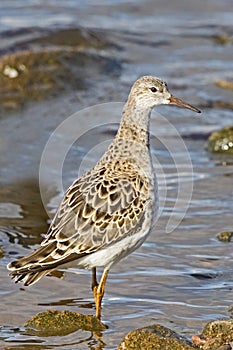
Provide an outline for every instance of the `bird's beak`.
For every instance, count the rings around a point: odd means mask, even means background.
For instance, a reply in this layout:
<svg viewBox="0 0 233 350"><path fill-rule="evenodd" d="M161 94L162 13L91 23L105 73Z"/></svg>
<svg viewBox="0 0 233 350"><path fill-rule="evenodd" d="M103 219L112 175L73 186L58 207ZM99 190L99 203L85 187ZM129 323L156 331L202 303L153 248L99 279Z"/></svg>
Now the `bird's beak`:
<svg viewBox="0 0 233 350"><path fill-rule="evenodd" d="M201 113L201 111L195 107L189 104L188 104L180 99L175 97L172 95L171 95L169 104L172 104L180 107L189 109L194 111L198 113Z"/></svg>

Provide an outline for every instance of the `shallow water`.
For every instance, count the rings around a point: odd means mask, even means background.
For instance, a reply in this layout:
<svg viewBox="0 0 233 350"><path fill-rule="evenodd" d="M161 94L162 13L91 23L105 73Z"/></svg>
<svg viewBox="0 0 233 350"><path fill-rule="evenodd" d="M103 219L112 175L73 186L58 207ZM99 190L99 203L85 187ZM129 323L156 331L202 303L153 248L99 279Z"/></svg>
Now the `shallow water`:
<svg viewBox="0 0 233 350"><path fill-rule="evenodd" d="M112 54L124 62L121 77L102 80L96 76L88 91L80 92L75 91L51 100L27 105L22 111L2 115L0 121L1 145L0 242L5 253L0 260L0 343L2 349L115 349L123 336L130 330L154 323L160 323L188 336L197 333L207 321L230 316L228 311L233 302L232 287L233 250L232 243L220 243L215 237L218 232L232 229L233 159L229 157L209 154L205 149L205 142L210 132L222 126L231 125L233 120L232 111L227 109L207 108L210 100L232 101L232 91L219 88L213 83L219 79L233 78L233 44L220 45L214 39L214 35L225 33L232 35L233 12L231 1L197 1L193 4L176 0L168 4L163 1L126 2L114 1L111 6L105 1L78 1L39 1L16 2L7 0L0 3L1 31L17 30L22 27L41 26L45 27L82 26L103 29L110 39L124 50L112 50ZM190 111L164 106L158 108L159 114L154 112L151 120L152 152L160 186L161 211L159 219L150 237L140 249L112 269L107 285L103 311L103 321L110 328L102 334L102 338L84 331L79 331L64 337L33 337L24 332L23 324L34 314L51 308L60 310L69 309L88 314L94 314L93 296L90 287L90 272L70 270L61 278L45 277L37 284L28 288L12 283L5 267L9 261L32 250L41 240L41 234L46 232L49 220L41 199L38 184L38 174L40 169L43 200L49 215L53 215L61 196L59 180L62 174L63 186L67 187L79 173L84 171L95 163L115 133L121 109L131 83L141 74L150 74L163 77L176 95L201 108L202 115L195 115ZM63 166L59 163L60 151L65 144L63 133L55 133L55 145L61 145L61 149L53 148L49 155L50 167L40 166L41 155L51 134L64 120L68 127L66 136L70 136L72 131L78 134L77 141L68 153ZM4 37L1 46L2 51L17 41L23 33ZM77 128L67 118L80 109L99 104L75 115Z"/></svg>

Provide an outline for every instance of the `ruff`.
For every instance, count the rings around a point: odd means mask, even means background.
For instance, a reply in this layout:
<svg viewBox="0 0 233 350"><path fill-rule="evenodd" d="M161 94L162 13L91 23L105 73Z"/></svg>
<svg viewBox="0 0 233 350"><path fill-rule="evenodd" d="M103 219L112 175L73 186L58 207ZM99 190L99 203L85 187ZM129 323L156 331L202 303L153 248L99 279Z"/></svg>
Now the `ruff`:
<svg viewBox="0 0 233 350"><path fill-rule="evenodd" d="M120 126L116 136L106 152L93 169L79 178L68 188L51 224L47 234L40 247L29 255L9 264L8 268L16 282L23 281L26 286L34 283L57 267L72 266L92 269L92 285L96 306L96 317L100 318L101 312L101 303L108 272L111 266L141 246L150 232L158 212L158 200L157 183L151 160L149 137L149 126L151 111L156 105L165 104L173 104L199 112L196 108L171 95L165 82L157 78L145 75L134 83L123 111ZM96 278L96 267L105 267L99 284Z"/></svg>

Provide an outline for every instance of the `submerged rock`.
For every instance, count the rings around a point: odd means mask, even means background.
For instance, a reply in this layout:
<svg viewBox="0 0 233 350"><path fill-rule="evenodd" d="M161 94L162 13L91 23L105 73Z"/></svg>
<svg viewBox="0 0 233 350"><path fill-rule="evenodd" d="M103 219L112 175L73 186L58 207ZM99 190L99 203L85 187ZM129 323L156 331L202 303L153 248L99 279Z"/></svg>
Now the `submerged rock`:
<svg viewBox="0 0 233 350"><path fill-rule="evenodd" d="M107 327L99 320L95 316L85 315L75 312L67 311L47 310L49 311L42 312L35 315L29 320L26 322L25 326L27 333L40 335L41 336L63 336L76 331L80 329L93 332L99 332L105 330Z"/></svg>
<svg viewBox="0 0 233 350"><path fill-rule="evenodd" d="M17 109L29 100L41 100L52 95L57 95L62 92L73 89L78 90L85 88L85 79L91 75L112 73L116 72L120 65L113 59L92 53L78 52L72 49L49 49L47 50L40 50L35 52L29 51L23 51L4 56L0 60L0 89L1 93L0 102L5 109Z"/></svg>
<svg viewBox="0 0 233 350"><path fill-rule="evenodd" d="M218 240L224 242L230 242L233 237L233 232L224 231L226 232L222 232L217 235Z"/></svg>
<svg viewBox="0 0 233 350"><path fill-rule="evenodd" d="M120 70L120 64L115 58L109 57L102 50L112 46L100 34L81 29L72 29L53 32L33 40L33 42L28 41L19 45L18 51L0 57L0 88L1 94L0 99L1 105L3 110L10 109L16 109L20 107L29 100L40 100L72 89L79 90L84 88L87 78L92 78L100 75L119 74Z"/></svg>
<svg viewBox="0 0 233 350"><path fill-rule="evenodd" d="M40 100L52 94L55 95L65 87L66 82L78 89L82 88L83 84L82 79L78 79L74 82L69 66L74 58L74 53L62 50L55 50L53 51L39 51L35 52L27 51L23 51L3 56L0 61L1 89L1 95L0 100L3 107L12 109L17 108L29 100Z"/></svg>
<svg viewBox="0 0 233 350"><path fill-rule="evenodd" d="M196 349L196 347L184 337L167 328L157 324L154 325L134 330L128 333L121 342L117 349L120 350L156 350L189 350Z"/></svg>
<svg viewBox="0 0 233 350"><path fill-rule="evenodd" d="M207 324L204 328L201 335L196 335L192 337L194 344L200 347L204 350L209 350L232 349L231 345L233 341L233 319L230 319L226 320L218 320L207 323Z"/></svg>
<svg viewBox="0 0 233 350"><path fill-rule="evenodd" d="M226 153L233 154L233 126L228 126L212 133L209 137L207 143L207 147L208 151L216 153Z"/></svg>

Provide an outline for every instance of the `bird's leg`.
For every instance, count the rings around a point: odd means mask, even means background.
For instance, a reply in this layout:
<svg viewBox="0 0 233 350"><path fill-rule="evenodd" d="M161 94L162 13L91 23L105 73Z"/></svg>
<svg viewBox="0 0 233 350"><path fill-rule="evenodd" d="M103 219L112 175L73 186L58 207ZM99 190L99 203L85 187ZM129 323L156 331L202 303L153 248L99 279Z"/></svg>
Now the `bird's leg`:
<svg viewBox="0 0 233 350"><path fill-rule="evenodd" d="M100 319L101 317L101 305L102 299L104 295L104 290L108 274L109 270L108 269L104 269L99 285L93 290L95 300L96 308L96 318Z"/></svg>
<svg viewBox="0 0 233 350"><path fill-rule="evenodd" d="M92 270L92 289L94 296L94 297L96 301L96 297L97 289L99 284L97 280L96 273L96 267L93 267Z"/></svg>

